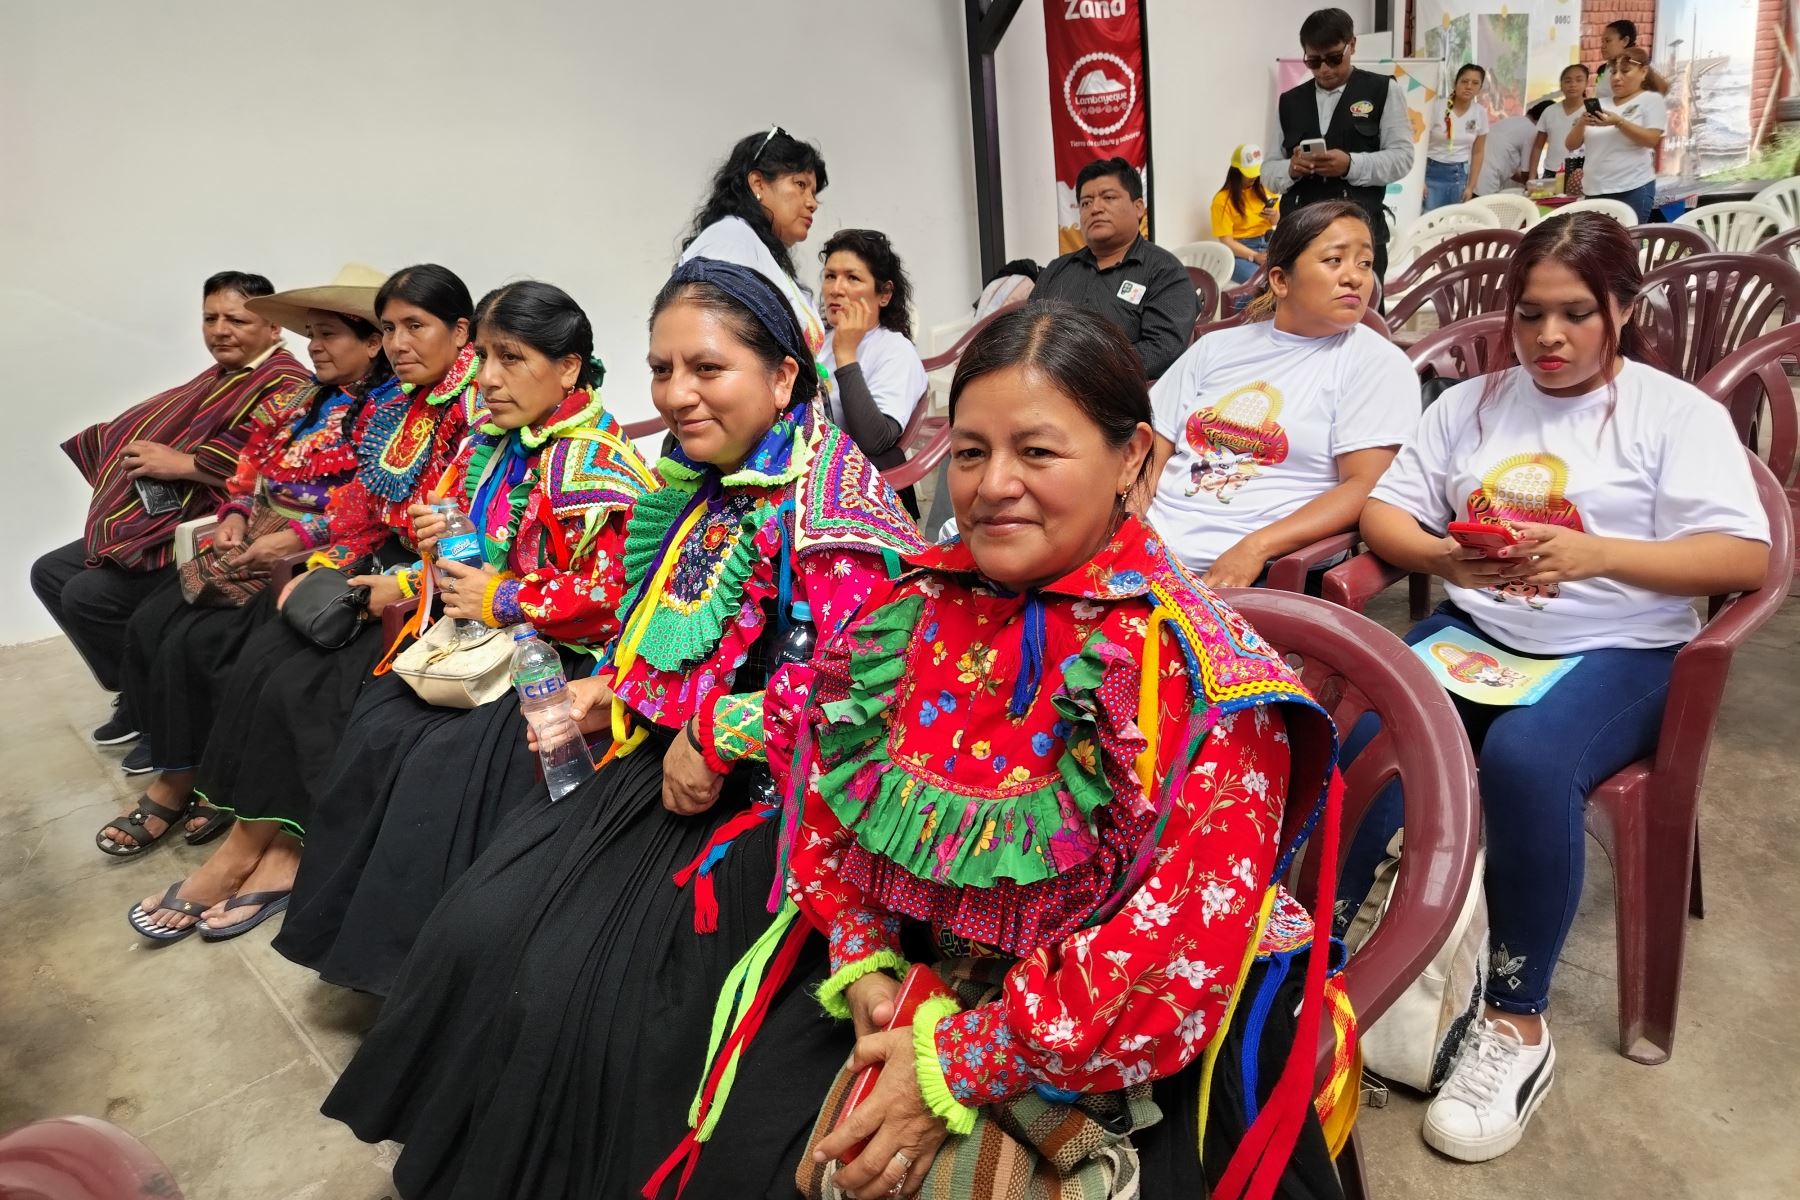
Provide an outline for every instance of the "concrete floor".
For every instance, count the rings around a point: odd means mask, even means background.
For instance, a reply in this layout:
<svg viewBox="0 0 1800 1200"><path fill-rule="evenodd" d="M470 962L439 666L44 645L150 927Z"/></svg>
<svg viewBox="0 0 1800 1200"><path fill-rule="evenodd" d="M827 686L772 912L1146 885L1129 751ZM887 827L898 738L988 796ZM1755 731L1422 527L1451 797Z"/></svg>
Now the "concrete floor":
<svg viewBox="0 0 1800 1200"><path fill-rule="evenodd" d="M91 747L86 732L105 718L107 702L61 639L0 650L0 904L8 914L0 934L0 1128L66 1112L103 1116L139 1136L169 1164L190 1200L374 1200L391 1195L392 1148L367 1147L316 1113L318 1104L373 1015L373 1001L323 984L268 949L275 922L232 942L149 946L125 924L128 905L193 868L205 853L171 841L139 861L109 862L93 847L92 833L136 793L115 768L119 753ZM1709 918L1692 924L1677 1053L1665 1067L1642 1068L1616 1055L1611 880L1603 854L1593 853L1581 913L1558 975L1552 1019L1559 1050L1559 1079L1520 1149L1496 1163L1470 1167L1437 1157L1417 1138L1422 1103L1397 1096L1385 1110L1364 1109L1363 1131L1377 1194L1385 1198L1745 1200L1800 1196L1800 1145L1794 1138L1800 1057L1791 1000L1800 990L1789 920L1800 907L1800 827L1794 779L1800 601L1793 601L1738 660L1707 780L1705 827ZM1377 615L1396 628L1405 620L1395 595Z"/></svg>

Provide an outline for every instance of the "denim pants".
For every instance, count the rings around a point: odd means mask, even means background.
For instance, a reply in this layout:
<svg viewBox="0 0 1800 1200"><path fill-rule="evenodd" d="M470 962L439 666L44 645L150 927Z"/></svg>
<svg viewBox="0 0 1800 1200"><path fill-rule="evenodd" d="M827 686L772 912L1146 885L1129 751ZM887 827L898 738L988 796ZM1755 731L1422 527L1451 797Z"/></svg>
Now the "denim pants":
<svg viewBox="0 0 1800 1200"><path fill-rule="evenodd" d="M1654 180L1624 192L1592 196L1589 198L1608 199L1623 202L1633 209L1639 224L1648 223L1654 210L1656 185Z"/></svg>
<svg viewBox="0 0 1800 1200"><path fill-rule="evenodd" d="M1441 207L1462 202L1464 190L1468 182L1469 166L1468 162L1452 163L1427 158L1425 174L1425 195L1422 211L1428 212Z"/></svg>
<svg viewBox="0 0 1800 1200"><path fill-rule="evenodd" d="M1235 285L1247 282L1259 268L1257 263L1253 260L1234 257L1233 264L1232 283ZM1268 239L1266 235L1256 237L1240 238L1236 239L1245 247L1258 252L1266 250Z"/></svg>
<svg viewBox="0 0 1800 1200"><path fill-rule="evenodd" d="M1677 646L1652 649L1612 648L1590 651L1534 705L1518 707L1483 706L1452 695L1476 755L1487 848L1486 881L1492 960L1485 999L1497 1009L1528 1015L1546 1009L1551 976L1580 901L1585 859L1584 811L1588 792L1623 767L1654 751ZM1354 836L1344 875L1364 889L1402 817L1401 788L1392 784L1380 793ZM1460 629L1499 644L1476 628L1461 610L1446 602L1404 636L1411 645L1447 628ZM1380 725L1371 715L1361 720L1344 743L1347 763L1373 738ZM1361 898L1346 890L1339 899Z"/></svg>

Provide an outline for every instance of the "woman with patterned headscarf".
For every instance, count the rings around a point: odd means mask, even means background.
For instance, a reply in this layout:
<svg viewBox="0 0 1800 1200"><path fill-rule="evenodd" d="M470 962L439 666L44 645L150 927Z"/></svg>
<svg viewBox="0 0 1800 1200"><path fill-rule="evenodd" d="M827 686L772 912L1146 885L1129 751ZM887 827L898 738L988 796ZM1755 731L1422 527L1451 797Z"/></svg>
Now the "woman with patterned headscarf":
<svg viewBox="0 0 1800 1200"><path fill-rule="evenodd" d="M579 1198L636 1193L685 1132L710 1032L745 1052L727 1055L740 1086L819 1093L849 1050L825 1028L807 991L824 978L824 950L789 904L772 919L767 904L775 882L775 785L784 785L793 747L767 736L811 689L809 639L842 629L900 555L923 547L892 491L848 437L818 416L815 362L783 294L767 277L738 265L697 257L679 266L654 303L649 360L654 403L680 444L658 464L665 486L637 502L626 531L620 629L596 677L571 684L584 727L612 738L593 780L554 804L543 791L449 892L422 932L377 1023L324 1107L366 1139L405 1142L394 1178L402 1196ZM700 1131L664 1166L669 1174L692 1169Z"/></svg>

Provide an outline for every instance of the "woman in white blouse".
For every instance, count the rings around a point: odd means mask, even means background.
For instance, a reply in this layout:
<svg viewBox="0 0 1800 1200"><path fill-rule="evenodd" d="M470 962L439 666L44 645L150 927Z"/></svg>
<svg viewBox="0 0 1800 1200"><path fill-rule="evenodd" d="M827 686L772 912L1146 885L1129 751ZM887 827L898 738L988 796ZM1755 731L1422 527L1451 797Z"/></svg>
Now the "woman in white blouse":
<svg viewBox="0 0 1800 1200"><path fill-rule="evenodd" d="M1591 788L1654 749L1675 652L1700 629L1690 598L1756 588L1767 568L1769 531L1743 451L1725 408L1684 382L1644 364L1629 312L1641 282L1635 243L1623 225L1598 213L1573 213L1550 218L1530 231L1514 255L1506 313L1513 365L1448 390L1429 410L1369 499L1360 526L1369 548L1394 565L1443 577L1450 600L1406 635L1409 643L1460 632L1525 657L1581 658L1532 705L1500 708L1453 697L1478 754L1488 856L1485 883L1494 960L1482 1019L1474 1024L1449 1080L1427 1110L1424 1139L1442 1152L1471 1162L1494 1158L1515 1145L1553 1078L1555 1056L1545 1018L1551 977L1582 892L1584 799ZM1492 551L1468 548L1446 534L1451 522L1480 523L1518 541Z"/></svg>
<svg viewBox="0 0 1800 1200"><path fill-rule="evenodd" d="M1481 175L1489 130L1487 110L1476 98L1486 80L1485 68L1469 62L1458 70L1451 95L1447 97L1443 118L1433 123L1428 136L1425 180L1426 194L1422 210L1426 211L1469 200Z"/></svg>
<svg viewBox="0 0 1800 1200"><path fill-rule="evenodd" d="M1649 222L1654 205L1656 180L1655 155L1667 124L1665 99L1668 85L1650 65L1647 52L1635 46L1624 51L1612 64L1610 96L1599 99L1599 112L1592 109L1571 127L1564 140L1567 153L1585 152L1583 193L1590 198L1615 199L1633 208L1638 224Z"/></svg>

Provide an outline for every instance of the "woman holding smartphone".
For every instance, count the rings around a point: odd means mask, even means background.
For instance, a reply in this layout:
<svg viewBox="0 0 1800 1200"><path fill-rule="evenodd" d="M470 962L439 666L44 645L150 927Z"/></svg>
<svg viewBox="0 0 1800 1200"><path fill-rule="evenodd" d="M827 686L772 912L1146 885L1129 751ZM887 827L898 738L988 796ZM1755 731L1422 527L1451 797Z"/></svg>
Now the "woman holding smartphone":
<svg viewBox="0 0 1800 1200"><path fill-rule="evenodd" d="M1585 152L1583 191L1589 197L1622 201L1633 209L1638 223L1649 222L1655 199L1655 154L1667 124L1665 99L1668 85L1650 65L1648 53L1635 45L1625 50L1613 63L1611 97L1586 100L1586 117L1575 122L1565 137L1567 153Z"/></svg>
<svg viewBox="0 0 1800 1200"><path fill-rule="evenodd" d="M1635 242L1623 225L1599 213L1553 216L1528 233L1515 254L1506 310L1512 365L1452 388L1433 405L1369 498L1360 526L1370 549L1398 567L1440 575L1450 599L1406 636L1411 644L1444 631L1461 631L1528 658L1582 657L1534 705L1499 708L1453 698L1478 755L1488 857L1485 884L1494 961L1482 1020L1473 1025L1450 1077L1426 1112L1426 1143L1465 1162L1492 1159L1515 1146L1553 1079L1555 1055L1546 1021L1550 979L1582 893L1585 799L1590 788L1654 749L1676 651L1700 630L1691 598L1758 587L1767 569L1769 526L1727 411L1695 388L1641 361L1641 339L1628 315L1641 283ZM1493 528L1501 545L1470 545L1440 533L1460 521Z"/></svg>
<svg viewBox="0 0 1800 1200"><path fill-rule="evenodd" d="M1244 143L1234 150L1224 183L1211 202L1211 230L1214 237L1232 251L1234 258L1232 283L1246 283L1265 262L1268 236L1275 219L1275 202L1261 180L1263 154L1259 146Z"/></svg>

